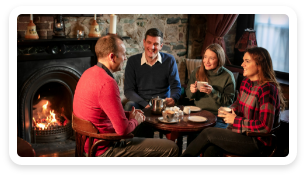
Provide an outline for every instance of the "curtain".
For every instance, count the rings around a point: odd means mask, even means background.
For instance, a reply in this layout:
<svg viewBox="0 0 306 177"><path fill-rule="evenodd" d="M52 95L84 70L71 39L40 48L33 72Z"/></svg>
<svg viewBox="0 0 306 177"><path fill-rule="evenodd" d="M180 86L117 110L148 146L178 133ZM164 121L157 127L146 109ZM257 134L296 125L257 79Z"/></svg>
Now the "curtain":
<svg viewBox="0 0 306 177"><path fill-rule="evenodd" d="M224 39L223 37L227 34L236 20L238 16L238 14L208 14L207 17L207 26L206 35L204 40L203 47L201 55L203 56L206 47L213 43L217 43L221 45L224 50L226 57L228 63L231 64L226 54L226 49Z"/></svg>

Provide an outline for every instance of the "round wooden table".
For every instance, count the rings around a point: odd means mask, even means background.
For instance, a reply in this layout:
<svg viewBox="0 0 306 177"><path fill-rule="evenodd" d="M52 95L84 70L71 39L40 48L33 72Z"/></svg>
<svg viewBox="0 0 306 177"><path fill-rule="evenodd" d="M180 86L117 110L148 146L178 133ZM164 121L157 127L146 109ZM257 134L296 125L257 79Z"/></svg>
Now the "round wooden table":
<svg viewBox="0 0 306 177"><path fill-rule="evenodd" d="M162 115L160 115L152 114L150 108L145 108L147 109L143 109L146 120L143 122L145 123L153 127L153 128L166 135L167 139L174 141L177 140L177 144L179 148L179 155L181 155L182 151L183 140L183 136L186 135L195 133L199 133L204 129L208 127L211 127L215 125L217 120L217 116L216 116L210 112L205 110L202 110L198 112L193 112L189 115L185 115L184 113L184 119L180 119L178 123L163 123L158 120L158 117L162 117ZM188 120L188 116L202 116L207 118L208 120L205 122L193 122ZM183 106L180 106L181 110L183 110Z"/></svg>

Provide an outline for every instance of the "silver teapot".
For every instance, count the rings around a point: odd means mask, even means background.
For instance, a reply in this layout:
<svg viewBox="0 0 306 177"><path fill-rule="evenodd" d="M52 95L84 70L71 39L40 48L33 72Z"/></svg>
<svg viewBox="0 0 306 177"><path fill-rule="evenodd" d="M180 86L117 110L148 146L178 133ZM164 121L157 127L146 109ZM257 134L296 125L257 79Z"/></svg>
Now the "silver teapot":
<svg viewBox="0 0 306 177"><path fill-rule="evenodd" d="M158 95L156 98L152 98L150 101L151 105L151 112L154 114L162 114L162 112L166 107L166 103L165 99L158 98L160 97Z"/></svg>

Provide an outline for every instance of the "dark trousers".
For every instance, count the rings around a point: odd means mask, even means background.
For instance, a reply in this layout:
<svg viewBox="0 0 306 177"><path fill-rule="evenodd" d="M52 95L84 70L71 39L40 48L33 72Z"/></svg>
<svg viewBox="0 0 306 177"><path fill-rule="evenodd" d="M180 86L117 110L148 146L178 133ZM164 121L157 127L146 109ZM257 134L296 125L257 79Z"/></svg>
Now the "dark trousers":
<svg viewBox="0 0 306 177"><path fill-rule="evenodd" d="M214 127L226 129L228 125L228 124L224 122L222 118L218 117L217 118L216 125ZM187 140L187 146L189 146L189 145L199 134L200 133L196 133L188 135Z"/></svg>
<svg viewBox="0 0 306 177"><path fill-rule="evenodd" d="M255 138L249 137L243 134L236 133L226 129L212 127L208 127L201 132L189 145L181 156L191 157L195 157L202 153L207 157L217 157L222 155L224 151L235 154L245 156L255 156L260 153L260 149L262 145L258 142Z"/></svg>
<svg viewBox="0 0 306 177"><path fill-rule="evenodd" d="M136 127L132 133L134 136L135 137L149 138L153 138L154 136L154 129L148 125L143 122L141 124Z"/></svg>

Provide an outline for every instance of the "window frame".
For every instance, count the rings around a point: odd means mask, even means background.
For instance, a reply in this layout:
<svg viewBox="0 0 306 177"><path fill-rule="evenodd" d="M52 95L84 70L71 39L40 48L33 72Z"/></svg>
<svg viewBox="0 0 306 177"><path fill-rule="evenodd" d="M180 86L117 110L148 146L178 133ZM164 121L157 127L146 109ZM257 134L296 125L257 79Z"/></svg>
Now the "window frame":
<svg viewBox="0 0 306 177"><path fill-rule="evenodd" d="M236 31L235 44L237 43L239 39L242 35L245 29L250 28L254 29L255 19L255 14L239 14L238 18L237 19L237 24ZM240 52L239 50L235 48L234 51L234 60L232 61L232 65L227 64L226 66L233 68L236 68L234 69L243 73L243 69L241 65L243 61L243 58L244 52ZM274 70L276 77L278 81L279 82L286 85L289 85L289 73L280 71Z"/></svg>

